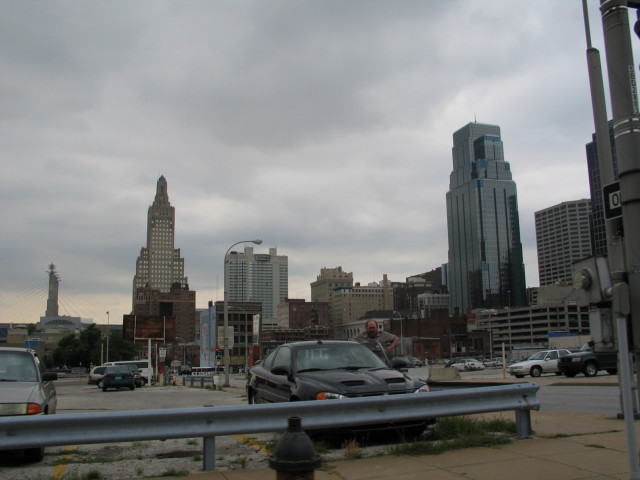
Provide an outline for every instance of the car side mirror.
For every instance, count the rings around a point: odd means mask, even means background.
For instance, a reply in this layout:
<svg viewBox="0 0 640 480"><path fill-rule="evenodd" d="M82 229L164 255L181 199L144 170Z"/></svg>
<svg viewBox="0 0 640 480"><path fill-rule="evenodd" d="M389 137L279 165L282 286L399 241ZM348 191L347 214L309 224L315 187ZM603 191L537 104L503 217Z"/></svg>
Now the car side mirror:
<svg viewBox="0 0 640 480"><path fill-rule="evenodd" d="M58 376L56 372L44 372L42 376L42 381L44 382L57 380L58 378Z"/></svg>
<svg viewBox="0 0 640 480"><path fill-rule="evenodd" d="M287 377L291 375L291 371L289 367L284 365L278 365L276 366L275 366L270 370L272 374L277 375L287 376Z"/></svg>
<svg viewBox="0 0 640 480"><path fill-rule="evenodd" d="M407 361L401 358L393 358L390 363L391 368L393 369L400 370L404 370L406 371L409 367L410 366Z"/></svg>

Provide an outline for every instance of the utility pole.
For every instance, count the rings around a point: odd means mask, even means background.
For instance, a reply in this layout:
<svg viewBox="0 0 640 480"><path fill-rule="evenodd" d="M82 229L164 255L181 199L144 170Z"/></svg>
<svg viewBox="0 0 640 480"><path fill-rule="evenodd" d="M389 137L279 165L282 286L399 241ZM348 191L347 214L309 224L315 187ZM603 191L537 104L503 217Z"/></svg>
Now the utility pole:
<svg viewBox="0 0 640 480"><path fill-rule="evenodd" d="M586 0L582 0L587 38L587 54L598 155L602 181L607 240L607 258L594 257L574 263L574 284L582 290L582 302L598 307L590 312L590 325L595 342L594 348L610 348L613 343L613 318L617 335L620 387L626 428L630 479L640 479L640 470L634 424L634 405L632 391L631 351L636 353L636 361L640 362L640 249L640 187L640 110L638 106L636 77L630 38L628 7L640 8L640 2L625 0L599 0L604 34L613 119L613 135L618 165L618 183L614 182L608 126L599 54L591 45Z"/></svg>

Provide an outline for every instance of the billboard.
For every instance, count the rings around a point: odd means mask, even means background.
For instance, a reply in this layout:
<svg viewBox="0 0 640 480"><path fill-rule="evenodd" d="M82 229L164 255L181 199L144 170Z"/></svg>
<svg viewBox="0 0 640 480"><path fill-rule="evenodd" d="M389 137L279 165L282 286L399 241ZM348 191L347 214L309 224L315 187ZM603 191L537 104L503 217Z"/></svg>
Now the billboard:
<svg viewBox="0 0 640 480"><path fill-rule="evenodd" d="M123 337L125 341L134 342L145 342L148 340L165 343L171 343L175 341L176 337L176 321L175 317L147 315L123 315Z"/></svg>

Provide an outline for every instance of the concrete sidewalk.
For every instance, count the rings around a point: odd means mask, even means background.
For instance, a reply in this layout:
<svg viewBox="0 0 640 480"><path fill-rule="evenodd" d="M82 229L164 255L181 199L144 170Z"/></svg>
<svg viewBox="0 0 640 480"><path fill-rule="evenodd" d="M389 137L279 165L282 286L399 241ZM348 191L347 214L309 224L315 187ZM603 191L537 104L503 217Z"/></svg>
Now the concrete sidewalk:
<svg viewBox="0 0 640 480"><path fill-rule="evenodd" d="M480 447L446 452L438 455L410 456L387 455L356 459L326 461L315 473L316 480L332 480L339 479L410 480L419 479L440 480L466 479L476 480L605 479L629 479L629 474L625 422L612 415L573 413L541 412L533 411L532 416L533 437L525 440L514 440L511 444L486 448ZM276 479L276 472L268 468L237 470L218 470L211 472L191 472L187 479L192 480L221 480ZM499 416L513 418L506 411L501 414L486 414L479 417ZM636 439L640 430L640 422L636 422Z"/></svg>

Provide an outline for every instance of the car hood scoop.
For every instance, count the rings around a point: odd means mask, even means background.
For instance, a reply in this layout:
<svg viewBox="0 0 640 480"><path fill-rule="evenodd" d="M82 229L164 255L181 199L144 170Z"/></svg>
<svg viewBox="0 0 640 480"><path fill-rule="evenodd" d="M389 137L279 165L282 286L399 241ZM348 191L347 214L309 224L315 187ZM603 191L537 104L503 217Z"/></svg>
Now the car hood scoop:
<svg viewBox="0 0 640 480"><path fill-rule="evenodd" d="M385 378L386 383L389 384L402 384L406 383L406 381L404 377L393 377L389 378Z"/></svg>
<svg viewBox="0 0 640 480"><path fill-rule="evenodd" d="M367 383L363 380L358 379L354 379L352 380L347 380L340 382L343 385L351 387L352 386L359 386L364 385Z"/></svg>

